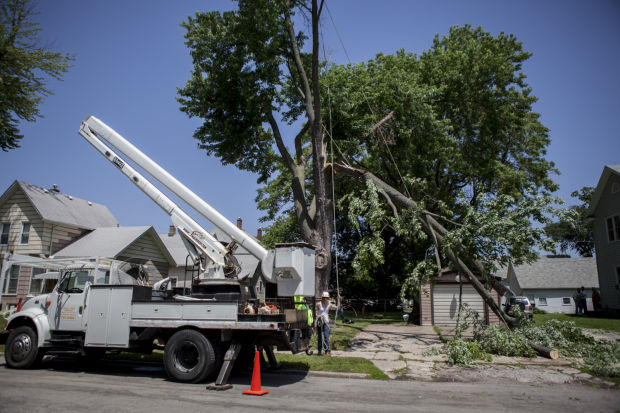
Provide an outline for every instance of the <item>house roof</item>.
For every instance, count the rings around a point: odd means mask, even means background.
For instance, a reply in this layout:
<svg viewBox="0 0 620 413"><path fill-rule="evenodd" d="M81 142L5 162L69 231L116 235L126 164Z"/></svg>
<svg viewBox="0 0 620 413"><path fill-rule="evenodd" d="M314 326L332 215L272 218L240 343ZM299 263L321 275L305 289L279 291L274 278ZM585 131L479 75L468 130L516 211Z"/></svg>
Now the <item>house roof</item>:
<svg viewBox="0 0 620 413"><path fill-rule="evenodd" d="M98 228L76 241L56 253L54 257L70 257L99 256L113 258L118 256L136 240L144 235L150 236L166 258L170 265L174 265L175 261L171 254L155 231L153 227L149 226L139 226L137 227L112 227Z"/></svg>
<svg viewBox="0 0 620 413"><path fill-rule="evenodd" d="M514 271L519 285L521 289L575 289L582 286L588 288L595 287L599 288L598 276L595 258L591 257L571 258L557 258L539 257L539 259L531 264L525 264L514 267Z"/></svg>
<svg viewBox="0 0 620 413"><path fill-rule="evenodd" d="M604 168L598 183L593 194L587 213L588 216L594 216L595 211L602 196L605 188L610 177L614 175L620 176L620 165L606 165Z"/></svg>
<svg viewBox="0 0 620 413"><path fill-rule="evenodd" d="M91 230L100 227L112 227L119 224L106 206L88 201L65 194L33 185L22 181L16 180L4 193L0 198L0 204L4 203L18 188L22 190L44 221L67 225Z"/></svg>

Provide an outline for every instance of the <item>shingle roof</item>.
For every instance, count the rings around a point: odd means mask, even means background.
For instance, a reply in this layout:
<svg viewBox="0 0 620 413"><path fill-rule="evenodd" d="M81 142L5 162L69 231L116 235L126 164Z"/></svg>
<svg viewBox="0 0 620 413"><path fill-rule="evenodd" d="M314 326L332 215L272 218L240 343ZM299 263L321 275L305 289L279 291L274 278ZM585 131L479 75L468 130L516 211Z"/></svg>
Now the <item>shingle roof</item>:
<svg viewBox="0 0 620 413"><path fill-rule="evenodd" d="M79 228L90 229L94 229L100 227L111 227L119 225L117 221L106 206L88 201L65 194L48 190L28 183L16 180L5 194L9 193L14 186L18 185L32 203L34 207L39 213L43 220L60 224L64 224Z"/></svg>
<svg viewBox="0 0 620 413"><path fill-rule="evenodd" d="M521 289L563 289L567 288L574 289L583 286L587 288L595 287L599 288L598 276L595 258L591 257L573 258L556 258L540 257L537 261L530 264L519 265L514 268L517 280Z"/></svg>
<svg viewBox="0 0 620 413"><path fill-rule="evenodd" d="M55 254L56 257L73 257L98 256L114 258L140 237L150 231L154 241L160 248L163 254L168 260L171 265L175 261L153 228L149 226L139 226L137 227L116 227L98 228L90 233L69 245Z"/></svg>

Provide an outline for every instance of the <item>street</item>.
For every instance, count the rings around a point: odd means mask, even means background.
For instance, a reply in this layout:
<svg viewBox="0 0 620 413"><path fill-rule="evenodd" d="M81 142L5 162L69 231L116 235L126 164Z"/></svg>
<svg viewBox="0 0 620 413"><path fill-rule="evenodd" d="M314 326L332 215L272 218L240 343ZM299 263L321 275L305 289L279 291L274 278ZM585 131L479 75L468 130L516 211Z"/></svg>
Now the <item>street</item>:
<svg viewBox="0 0 620 413"><path fill-rule="evenodd" d="M620 391L579 384L522 384L494 379L485 383L424 382L397 380L382 381L312 375L273 373L262 373L262 387L271 391L263 396L242 395L241 391L250 388L250 373L232 377L233 388L226 391L207 391L204 384L184 384L168 381L160 365L123 362L111 362L86 369L74 360L50 360L37 370L12 370L0 364L0 412L129 412L210 411L296 411L383 412L412 411L461 412L465 411L488 412L524 412L535 408L539 411L612 412L620 410Z"/></svg>

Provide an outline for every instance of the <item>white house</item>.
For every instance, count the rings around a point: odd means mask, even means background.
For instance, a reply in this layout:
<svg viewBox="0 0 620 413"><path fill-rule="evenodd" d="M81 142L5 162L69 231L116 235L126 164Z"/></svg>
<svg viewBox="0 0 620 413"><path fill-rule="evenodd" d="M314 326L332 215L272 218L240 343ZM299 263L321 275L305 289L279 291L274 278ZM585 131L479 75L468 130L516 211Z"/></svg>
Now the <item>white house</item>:
<svg viewBox="0 0 620 413"><path fill-rule="evenodd" d="M515 266L509 265L507 273L507 280L512 291L518 296L526 296L539 309L552 313L575 313L575 303L573 298L578 288L583 286L587 295L587 305L589 311L593 310L592 298L592 288L598 288L599 284L595 258L591 257L573 258L562 256L558 257L540 257L536 262Z"/></svg>

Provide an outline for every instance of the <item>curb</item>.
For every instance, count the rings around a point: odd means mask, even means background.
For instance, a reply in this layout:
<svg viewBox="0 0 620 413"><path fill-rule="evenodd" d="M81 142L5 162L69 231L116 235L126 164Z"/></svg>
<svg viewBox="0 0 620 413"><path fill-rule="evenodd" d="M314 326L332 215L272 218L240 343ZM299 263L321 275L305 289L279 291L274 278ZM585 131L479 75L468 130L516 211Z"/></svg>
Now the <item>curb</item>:
<svg viewBox="0 0 620 413"><path fill-rule="evenodd" d="M261 373L263 375L276 375L280 374L295 375L322 377L344 378L359 379L365 379L368 375L364 373L340 372L322 371L302 370L284 369L279 370L262 370Z"/></svg>

